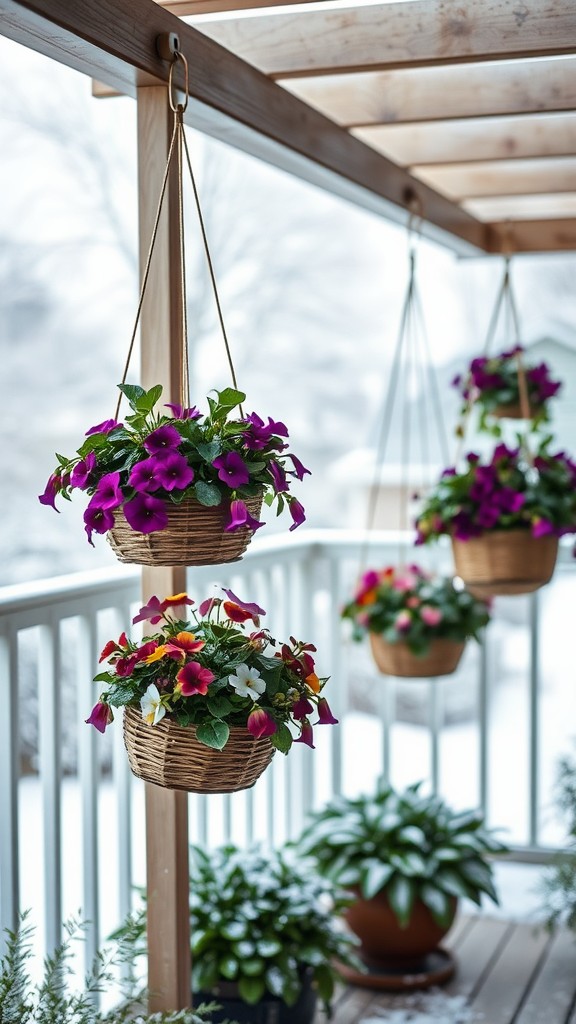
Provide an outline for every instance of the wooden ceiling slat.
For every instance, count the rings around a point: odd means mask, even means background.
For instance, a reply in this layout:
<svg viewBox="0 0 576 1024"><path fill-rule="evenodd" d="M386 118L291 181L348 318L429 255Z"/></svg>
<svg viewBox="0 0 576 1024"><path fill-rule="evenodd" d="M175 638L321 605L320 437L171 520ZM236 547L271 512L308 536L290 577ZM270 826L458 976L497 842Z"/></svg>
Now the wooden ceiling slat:
<svg viewBox="0 0 576 1024"><path fill-rule="evenodd" d="M513 224L505 223L491 223L487 225L488 237L488 251L495 253L499 253L509 245L514 252L551 252L572 251L576 250L576 217L574 218L539 220L522 220Z"/></svg>
<svg viewBox="0 0 576 1024"><path fill-rule="evenodd" d="M555 195L497 196L472 199L464 201L462 205L470 212L480 220L485 222L533 220L557 220L563 218L576 218L576 191L569 194Z"/></svg>
<svg viewBox="0 0 576 1024"><path fill-rule="evenodd" d="M310 11L302 18L297 12L197 23L201 30L266 73L275 76L298 76L367 68L384 69L562 54L571 52L576 38L576 6L572 0L524 0L520 3L503 0L413 0L406 2Z"/></svg>
<svg viewBox="0 0 576 1024"><path fill-rule="evenodd" d="M493 196L515 196L574 192L576 188L576 156L545 159L504 161L489 161L473 164L453 164L448 166L414 167L410 171L429 186L456 201L466 199Z"/></svg>
<svg viewBox="0 0 576 1024"><path fill-rule="evenodd" d="M353 129L353 134L401 166L449 164L490 160L576 155L576 113L570 114L530 115L500 118L426 123L414 125L394 125L361 127Z"/></svg>
<svg viewBox="0 0 576 1024"><path fill-rule="evenodd" d="M159 5L170 12L181 17L224 12L252 10L274 7L279 7L318 2L318 0L155 0Z"/></svg>
<svg viewBox="0 0 576 1024"><path fill-rule="evenodd" d="M153 77L165 82L170 67L158 57L154 46L158 35L178 30L182 50L190 59L190 101L186 113L187 124L379 214L404 223L415 181L410 175L329 121L233 54L149 0L99 0L99 4L71 3L67 0L0 0L0 32L132 96L137 85ZM485 228L471 216L422 184L417 185L427 223L424 232L462 251L484 247ZM182 71L177 68L174 81L182 87Z"/></svg>
<svg viewBox="0 0 576 1024"><path fill-rule="evenodd" d="M371 72L287 80L283 83L287 89L341 125L348 127L376 124L391 124L508 115L576 111L576 57L546 60L414 69L391 72Z"/></svg>

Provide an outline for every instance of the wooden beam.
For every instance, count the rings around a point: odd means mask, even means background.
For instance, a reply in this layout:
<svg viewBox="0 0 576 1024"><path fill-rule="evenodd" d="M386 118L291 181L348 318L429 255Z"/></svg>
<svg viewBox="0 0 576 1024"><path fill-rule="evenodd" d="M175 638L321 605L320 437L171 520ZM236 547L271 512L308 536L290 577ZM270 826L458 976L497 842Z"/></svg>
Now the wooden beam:
<svg viewBox="0 0 576 1024"><path fill-rule="evenodd" d="M559 220L563 218L576 218L576 192L561 195L499 196L466 200L462 204L471 209L478 218L485 222L534 220Z"/></svg>
<svg viewBox="0 0 576 1024"><path fill-rule="evenodd" d="M540 114L522 116L458 121L436 122L414 125L396 125L353 128L353 134L399 165L406 167L415 165L428 166L489 160L576 155L576 114Z"/></svg>
<svg viewBox="0 0 576 1024"><path fill-rule="evenodd" d="M379 124L397 124L522 114L576 110L576 58L558 58L541 61L507 62L488 66L481 64L462 66L423 68L390 72L374 72L289 79L283 83L290 91L342 126L351 127Z"/></svg>
<svg viewBox="0 0 576 1024"><path fill-rule="evenodd" d="M422 230L426 236L465 253L484 246L484 227L459 208L422 185L417 185L411 176L342 130L234 55L149 0L125 0L120 6L113 0L102 0L96 5L85 2L72 4L67 0L0 0L0 29L2 33L132 96L138 84L167 79L169 67L156 55L155 44L158 34L178 30L182 50L190 60L190 101L186 114L187 124L383 216L405 223L411 190L417 189L426 220Z"/></svg>
<svg viewBox="0 0 576 1024"><path fill-rule="evenodd" d="M254 10L273 7L287 7L297 4L304 4L319 1L317 0L155 0L161 7L180 17L227 12ZM329 2L329 0L320 0L320 2Z"/></svg>
<svg viewBox="0 0 576 1024"><path fill-rule="evenodd" d="M182 1009L191 1006L189 898L188 807L186 793L172 791L148 784L146 788L146 841L147 861L148 981L150 1012ZM178 227L177 186L174 164L158 233L141 320L141 379L145 388L161 382L164 389L163 401L182 402L183 342ZM164 86L141 87L138 92L138 168L141 277L147 254L166 160L173 121ZM154 593L161 598L186 591L186 568L146 567L143 572L142 595L145 604Z"/></svg>
<svg viewBox="0 0 576 1024"><path fill-rule="evenodd" d="M482 162L471 164L452 164L448 166L414 167L412 173L433 188L456 201L478 197L536 195L544 193L574 193L576 186L576 156L543 159Z"/></svg>
<svg viewBox="0 0 576 1024"><path fill-rule="evenodd" d="M576 44L576 7L571 0L524 0L520 4L508 0L411 0L411 2L385 3L359 7L355 5L326 11L309 11L304 18L294 12L201 23L201 30L268 74L275 76L296 76L366 69L386 69L546 56L573 52Z"/></svg>

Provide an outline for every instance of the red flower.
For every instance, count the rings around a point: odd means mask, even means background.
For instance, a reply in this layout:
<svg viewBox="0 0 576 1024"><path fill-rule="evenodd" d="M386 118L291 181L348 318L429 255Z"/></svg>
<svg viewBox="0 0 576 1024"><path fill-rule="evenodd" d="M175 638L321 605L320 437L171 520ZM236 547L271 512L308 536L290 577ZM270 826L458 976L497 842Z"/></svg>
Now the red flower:
<svg viewBox="0 0 576 1024"><path fill-rule="evenodd" d="M203 667L197 662L191 661L182 667L177 674L177 689L182 696L190 696L196 694L206 695L209 684L215 679L215 675L208 669Z"/></svg>
<svg viewBox="0 0 576 1024"><path fill-rule="evenodd" d="M248 731L256 738L266 737L272 735L277 731L277 727L276 723L270 714L262 708L256 708L248 715L247 726Z"/></svg>
<svg viewBox="0 0 576 1024"><path fill-rule="evenodd" d="M109 724L113 721L113 714L111 709L106 703L98 702L94 707L88 719L85 720L86 724L91 724L102 733L104 733L107 726Z"/></svg>

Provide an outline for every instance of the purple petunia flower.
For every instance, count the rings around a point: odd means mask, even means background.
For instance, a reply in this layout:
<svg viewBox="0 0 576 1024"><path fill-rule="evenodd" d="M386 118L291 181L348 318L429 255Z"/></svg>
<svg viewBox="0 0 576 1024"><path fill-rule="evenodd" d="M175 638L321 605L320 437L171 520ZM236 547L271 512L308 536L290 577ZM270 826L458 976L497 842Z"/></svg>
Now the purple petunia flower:
<svg viewBox="0 0 576 1024"><path fill-rule="evenodd" d="M273 421L269 416L267 425L263 419L253 412L243 421L249 424L249 429L245 432L243 440L247 447L254 450L259 450L264 448L269 445L274 435L288 437L288 431L285 425L279 421ZM273 447L285 447L277 442Z"/></svg>
<svg viewBox="0 0 576 1024"><path fill-rule="evenodd" d="M87 430L85 436L88 436L99 433L108 434L113 430L123 426L123 424L113 419L108 419L97 425L93 426Z"/></svg>
<svg viewBox="0 0 576 1024"><path fill-rule="evenodd" d="M230 502L229 518L225 526L226 531L231 532L243 526L254 532L259 528L265 524L256 520L249 512L245 503L238 499Z"/></svg>
<svg viewBox="0 0 576 1024"><path fill-rule="evenodd" d="M532 536L536 538L553 534L557 531L554 526L548 519L542 518L537 518L532 525Z"/></svg>
<svg viewBox="0 0 576 1024"><path fill-rule="evenodd" d="M165 529L168 524L168 519L165 504L162 500L147 494L142 493L137 495L125 504L123 509L126 519L133 530L145 534Z"/></svg>
<svg viewBox="0 0 576 1024"><path fill-rule="evenodd" d="M250 475L247 467L240 455L235 452L230 452L216 458L212 463L213 467L218 470L218 478L223 482L227 484L230 488L235 489L249 482Z"/></svg>
<svg viewBox="0 0 576 1024"><path fill-rule="evenodd" d="M161 485L158 472L161 460L154 456L153 456L134 465L130 473L128 483L132 487L137 491L146 493L158 489Z"/></svg>
<svg viewBox="0 0 576 1024"><path fill-rule="evenodd" d="M161 486L167 491L171 491L175 489L184 490L191 484L194 478L194 472L183 455L175 451L169 451L165 456L156 460L157 464L156 476L159 481Z"/></svg>
<svg viewBox="0 0 576 1024"><path fill-rule="evenodd" d="M92 536L93 532L100 534L104 534L114 526L114 518L113 511L108 508L104 508L97 500L95 495L85 510L83 518L85 525L85 529L89 543L93 546Z"/></svg>
<svg viewBox="0 0 576 1024"><path fill-rule="evenodd" d="M182 438L178 430L171 424L166 424L159 427L147 436L144 442L145 449L152 455L158 454L170 450L177 449L182 441Z"/></svg>
<svg viewBox="0 0 576 1024"><path fill-rule="evenodd" d="M275 493L279 493L287 491L289 488L287 477L283 467L273 459L269 464L268 469L272 478Z"/></svg>
<svg viewBox="0 0 576 1024"><path fill-rule="evenodd" d="M124 500L124 496L120 486L120 472L113 472L104 475L97 484L96 491L91 503L107 510L118 508Z"/></svg>
<svg viewBox="0 0 576 1024"><path fill-rule="evenodd" d="M164 610L158 597L154 595L149 600L147 604L142 607L137 615L132 620L133 624L143 621L150 621L151 624L157 624L161 620Z"/></svg>
<svg viewBox="0 0 576 1024"><path fill-rule="evenodd" d="M338 719L333 714L326 698L320 697L318 701L318 706L317 708L319 716L318 722L314 724L338 724Z"/></svg>
<svg viewBox="0 0 576 1024"><path fill-rule="evenodd" d="M52 474L48 480L44 492L38 496L38 499L41 504L51 507L57 512L61 511L56 507L55 500L57 495L60 491L62 480L60 475L56 474Z"/></svg>
<svg viewBox="0 0 576 1024"><path fill-rule="evenodd" d="M113 713L108 704L99 701L94 707L88 719L85 720L86 724L92 724L99 732L104 733L107 726L109 724L113 721Z"/></svg>
<svg viewBox="0 0 576 1024"><path fill-rule="evenodd" d="M481 506L475 516L476 524L483 529L492 529L498 521L500 517L500 510L495 506L486 504Z"/></svg>
<svg viewBox="0 0 576 1024"><path fill-rule="evenodd" d="M294 467L294 472L296 476L299 480L303 480L305 474L312 475L310 470L306 468L298 458L292 454L288 454L287 457L291 459Z"/></svg>
<svg viewBox="0 0 576 1024"><path fill-rule="evenodd" d="M313 712L313 706L306 696L300 696L298 700L293 705L291 710L292 716L296 719L304 719Z"/></svg>
<svg viewBox="0 0 576 1024"><path fill-rule="evenodd" d="M299 742L303 743L309 746L310 748L315 749L313 741L313 729L308 719L304 719L301 725L301 732L299 737L294 742L298 743Z"/></svg>
<svg viewBox="0 0 576 1024"><path fill-rule="evenodd" d="M175 418L184 420L189 419L195 420L201 417L201 412L195 407L186 408L179 404L171 403L165 403L165 407L169 409Z"/></svg>
<svg viewBox="0 0 576 1024"><path fill-rule="evenodd" d="M96 458L94 452L89 452L86 457L78 462L72 471L71 476L71 486L84 490L90 485L92 476L96 467Z"/></svg>
<svg viewBox="0 0 576 1024"><path fill-rule="evenodd" d="M526 501L526 495L509 487L504 487L495 495L495 499L502 510L509 513L516 513L522 508Z"/></svg>
<svg viewBox="0 0 576 1024"><path fill-rule="evenodd" d="M304 523L306 519L304 507L301 504L296 498L291 498L289 505L289 510L294 523L289 527L290 532L294 530L303 523Z"/></svg>

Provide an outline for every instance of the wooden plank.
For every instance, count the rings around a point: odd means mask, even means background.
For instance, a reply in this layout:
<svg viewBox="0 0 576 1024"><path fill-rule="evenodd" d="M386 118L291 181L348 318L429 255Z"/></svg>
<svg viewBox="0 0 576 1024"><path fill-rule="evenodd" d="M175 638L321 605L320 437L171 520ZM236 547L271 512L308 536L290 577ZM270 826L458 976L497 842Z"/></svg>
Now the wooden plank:
<svg viewBox="0 0 576 1024"><path fill-rule="evenodd" d="M483 979L479 989L470 1003L471 1010L492 1024L510 1024L522 1002L523 997L538 969L539 962L550 940L542 931L536 932L533 924L520 924L515 926L512 934Z"/></svg>
<svg viewBox="0 0 576 1024"><path fill-rule="evenodd" d="M167 79L169 67L154 52L157 35L178 30L182 50L190 59L190 102L185 116L188 124L383 216L405 223L411 191L416 186L411 176L341 129L248 65L150 0L127 0L120 6L113 0L102 0L97 4L71 4L67 0L0 0L0 32L132 96L138 83ZM421 184L417 188L426 220L422 233L463 253L485 246L485 229L474 218ZM175 80L182 85L180 71Z"/></svg>
<svg viewBox="0 0 576 1024"><path fill-rule="evenodd" d="M513 252L549 252L572 251L576 250L576 217L555 220L517 221L513 224L505 223L488 223L488 252L502 252L506 245L511 244Z"/></svg>
<svg viewBox="0 0 576 1024"><path fill-rule="evenodd" d="M576 157L560 157L530 160L496 161L479 162L474 164L453 164L448 166L422 167L412 167L412 173L431 187L457 201L468 198L495 196L513 196L568 193L576 191Z"/></svg>
<svg viewBox="0 0 576 1024"><path fill-rule="evenodd" d="M286 88L339 124L347 127L380 124L414 123L507 115L576 111L576 58L557 58L540 61L514 61L488 65L476 64L412 69L397 71L375 71L288 79L283 82Z"/></svg>
<svg viewBox="0 0 576 1024"><path fill-rule="evenodd" d="M494 959L509 941L513 930L507 922L499 919L492 919L479 916L473 918L471 926L464 934L454 949L457 961L457 971L454 978L446 985L446 991L451 994L469 997L476 991Z"/></svg>
<svg viewBox="0 0 576 1024"><path fill-rule="evenodd" d="M563 929L555 935L549 947L534 984L514 1024L564 1024L576 996L576 948L574 935Z"/></svg>
<svg viewBox="0 0 576 1024"><path fill-rule="evenodd" d="M352 129L354 135L396 163L406 167L505 159L519 159L576 154L576 114L541 114L434 122L410 125L367 126Z"/></svg>
<svg viewBox="0 0 576 1024"><path fill-rule="evenodd" d="M148 922L148 980L150 1012L183 1009L191 1004L188 842L188 811L187 794L146 784L146 831ZM177 181L172 173L159 230L141 319L141 379L145 388L157 383L164 385L164 401L181 402L183 332L178 237ZM139 89L138 100L138 152L140 247L141 268L145 265L165 165L173 118L168 106L165 86ZM145 567L142 579L142 594L144 603L154 594L162 597L186 591L186 568Z"/></svg>
<svg viewBox="0 0 576 1024"><path fill-rule="evenodd" d="M466 200L463 205L481 220L489 222L497 221L550 220L576 217L576 192L558 195L498 196Z"/></svg>
<svg viewBox="0 0 576 1024"><path fill-rule="evenodd" d="M385 69L554 55L573 52L576 39L576 8L571 0L526 0L520 5L503 0L441 0L412 0L408 3L384 3L359 7L353 4L328 11L312 10L303 17L296 13L271 14L201 23L202 31L268 74L280 77L372 68Z"/></svg>
<svg viewBox="0 0 576 1024"><path fill-rule="evenodd" d="M243 11L248 10L308 3L319 2L318 0L155 0L161 7L180 17L193 16L201 14L211 14L223 12ZM323 2L329 2L329 0L319 0Z"/></svg>

